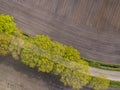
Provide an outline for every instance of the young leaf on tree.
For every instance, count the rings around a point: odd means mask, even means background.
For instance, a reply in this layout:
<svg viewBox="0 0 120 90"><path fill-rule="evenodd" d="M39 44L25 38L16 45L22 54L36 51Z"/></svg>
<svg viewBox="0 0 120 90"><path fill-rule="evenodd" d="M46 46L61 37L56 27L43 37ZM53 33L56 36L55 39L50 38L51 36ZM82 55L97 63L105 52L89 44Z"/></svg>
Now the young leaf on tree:
<svg viewBox="0 0 120 90"><path fill-rule="evenodd" d="M95 90L107 90L108 86L109 88L110 80L108 80L106 75L102 74L99 74L99 75L92 77L90 81L90 87L94 89Z"/></svg>
<svg viewBox="0 0 120 90"><path fill-rule="evenodd" d="M19 30L18 30L14 21L14 18L12 16L8 15L1 14L0 17L0 33L10 34L14 35L19 32L21 31Z"/></svg>
<svg viewBox="0 0 120 90"><path fill-rule="evenodd" d="M0 35L0 55L8 55L6 54L10 53L10 45L13 38L11 35L1 34Z"/></svg>

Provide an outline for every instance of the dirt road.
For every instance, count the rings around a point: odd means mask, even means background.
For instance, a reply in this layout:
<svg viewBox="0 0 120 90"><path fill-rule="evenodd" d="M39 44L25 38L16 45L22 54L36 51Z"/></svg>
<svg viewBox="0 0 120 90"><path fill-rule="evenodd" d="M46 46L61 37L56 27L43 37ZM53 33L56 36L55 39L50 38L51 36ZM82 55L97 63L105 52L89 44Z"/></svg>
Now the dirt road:
<svg viewBox="0 0 120 90"><path fill-rule="evenodd" d="M29 0L29 2L22 0L0 0L0 13L4 13L12 15L15 17L15 22L16 22L18 27L20 28L25 32L32 35L41 34L49 35L52 39L56 40L65 44L74 46L76 48L81 52L81 56L92 59L109 63L120 63L120 32L116 32L116 31L113 27L113 30L112 31L108 30L108 27L106 30L102 30L100 31L95 28L88 27L80 24L79 26L76 25L70 21L66 20L66 17L58 16L60 15L51 12L45 9L38 5L37 1L40 1L38 0ZM41 5L42 3L43 2L39 3ZM44 1L46 0L42 0Z"/></svg>
<svg viewBox="0 0 120 90"><path fill-rule="evenodd" d="M120 81L120 72L115 71L111 71L107 70L109 71L100 69L94 68L90 68L90 69L92 73L92 75L96 75L100 73L102 73L106 75L107 75L107 76L110 80L119 81Z"/></svg>

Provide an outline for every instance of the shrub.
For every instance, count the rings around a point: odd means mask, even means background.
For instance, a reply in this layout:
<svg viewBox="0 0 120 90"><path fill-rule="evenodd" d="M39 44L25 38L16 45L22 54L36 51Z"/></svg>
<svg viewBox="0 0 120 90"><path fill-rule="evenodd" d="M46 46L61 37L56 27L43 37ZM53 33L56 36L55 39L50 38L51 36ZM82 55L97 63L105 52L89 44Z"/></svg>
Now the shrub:
<svg viewBox="0 0 120 90"><path fill-rule="evenodd" d="M110 82L111 81L106 78L108 77L103 74L99 74L99 75L92 77L90 83L90 87L94 89L95 90L106 90L109 86Z"/></svg>
<svg viewBox="0 0 120 90"><path fill-rule="evenodd" d="M9 47L11 43L12 39L12 36L11 35L1 34L0 35L0 55L8 55L6 54L10 53L10 47Z"/></svg>

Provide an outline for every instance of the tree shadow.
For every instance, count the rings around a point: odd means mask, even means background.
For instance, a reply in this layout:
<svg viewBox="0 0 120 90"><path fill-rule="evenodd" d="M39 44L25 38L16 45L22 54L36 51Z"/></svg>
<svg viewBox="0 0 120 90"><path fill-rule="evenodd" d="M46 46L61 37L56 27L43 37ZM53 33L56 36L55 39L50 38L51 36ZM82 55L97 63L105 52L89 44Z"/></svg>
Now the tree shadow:
<svg viewBox="0 0 120 90"><path fill-rule="evenodd" d="M0 66L2 64L8 67L13 67L15 71L16 70L18 72L22 73L26 75L31 79L32 78L36 79L38 82L42 80L43 81L45 82L49 89L50 90L73 90L69 87L65 86L59 81L59 77L48 73L38 72L37 69L32 69L23 64L20 60L15 60L10 56L12 55L7 55L9 56L0 56Z"/></svg>
<svg viewBox="0 0 120 90"><path fill-rule="evenodd" d="M52 74L48 73L38 72L37 69L32 69L23 64L20 60L14 60L11 55L7 55L9 56L0 56L0 66L2 64L8 67L13 67L16 71L26 75L31 79L33 78L37 80L35 81L39 81L38 82L42 80L43 81L45 82L49 89L50 90L72 90L72 88L68 86L64 86L63 83L62 83L59 81L60 77L58 76L56 76ZM87 88L89 87L85 87L82 89L80 90L93 90L89 88Z"/></svg>

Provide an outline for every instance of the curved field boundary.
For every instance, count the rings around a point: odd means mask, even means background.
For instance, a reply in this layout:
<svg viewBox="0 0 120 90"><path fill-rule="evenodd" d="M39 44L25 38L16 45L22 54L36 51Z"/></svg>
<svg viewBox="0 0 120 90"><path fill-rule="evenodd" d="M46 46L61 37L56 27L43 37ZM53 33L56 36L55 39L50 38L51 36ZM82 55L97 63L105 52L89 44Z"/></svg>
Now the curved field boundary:
<svg viewBox="0 0 120 90"><path fill-rule="evenodd" d="M104 26L105 25L106 28L102 27L97 30L97 29L93 27L89 27L85 25L80 25L82 24L77 25L71 22L67 16L60 16L58 12L60 12L63 4L62 0L61 3L59 10L56 9L56 12L57 13L53 13L49 10L47 10L51 8L45 9L46 7L45 3L49 3L46 5L50 6L49 5L53 6L51 2L47 2L47 0L44 0L44 6L40 1L38 4L36 0L31 0L28 2L23 1L19 0L1 0L0 3L0 13L6 13L11 15L15 17L15 20L18 26L19 27L26 32L33 35L40 34L48 35L49 36L53 39L57 41L61 42L65 44L74 46L76 48L80 51L81 51L81 56L95 60L104 62L115 63L120 63L120 37L119 33L116 33L117 30L116 30L114 25L113 28L108 27L111 26L111 22L109 22L109 18L103 16L106 15L107 17L107 13L105 13L105 9L104 8L112 8L111 5L114 7L114 4L117 9L109 11L109 9L106 10L111 18L113 14L115 14L113 20L114 20L116 15L120 16L119 15L119 13L117 13L120 9L119 10L120 3L116 3L120 1L119 0L115 0L109 1L108 2L104 3L104 1L101 1L97 2L97 0L95 5L94 1L89 3L93 3L94 3L93 7L95 6L99 8L100 10L101 11L97 10L99 14L100 13L101 13L99 17L99 15L95 18L97 19L101 17L100 21L98 27L99 27L100 23ZM119 22L120 20L116 18L116 23L119 27ZM87 13L88 15L88 12L78 12L82 14L84 18L84 14ZM67 7L72 6L65 2L67 6ZM92 23L96 23L94 22L95 21L91 22L92 16L89 22ZM83 6L79 6L82 8L86 2L85 0ZM104 22L107 24L104 24L103 25L104 20L108 20ZM106 5L106 3L107 3L108 7L105 7ZM81 20L79 19L80 22L85 20ZM57 4L53 4L56 6L57 8ZM41 6L39 5L43 5L43 9ZM76 8L76 10L79 10L77 7ZM31 5L34 5L32 8ZM100 7L98 6L99 4L101 6ZM91 10L94 9L96 8L92 8ZM73 2L76 0L72 0ZM93 13L95 12L91 12L91 14ZM74 15L78 15L77 13ZM76 20L78 20L77 18L76 16ZM87 4L90 5L88 2ZM71 2L70 2L71 4L73 3ZM78 3L77 3L78 5L80 4ZM103 7L101 5L105 6ZM64 10L62 9L63 11L64 13ZM108 13L110 12L111 14Z"/></svg>
<svg viewBox="0 0 120 90"><path fill-rule="evenodd" d="M120 64L112 64L101 62L97 62L99 61L88 59L83 57L80 59L82 59L89 63L90 66L93 67L105 70L118 71L120 71Z"/></svg>

